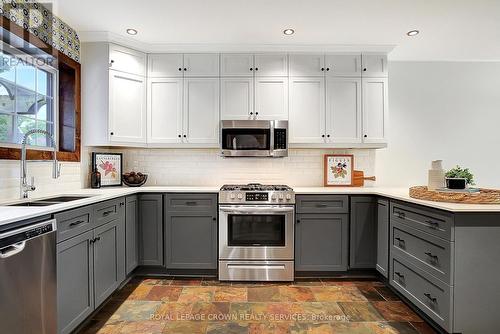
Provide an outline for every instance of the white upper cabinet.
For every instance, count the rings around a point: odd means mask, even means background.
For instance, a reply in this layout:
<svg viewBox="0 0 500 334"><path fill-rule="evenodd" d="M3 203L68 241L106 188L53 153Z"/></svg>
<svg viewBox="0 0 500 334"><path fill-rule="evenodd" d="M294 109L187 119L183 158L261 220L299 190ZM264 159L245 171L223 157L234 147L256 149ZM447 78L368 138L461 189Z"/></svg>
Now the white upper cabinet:
<svg viewBox="0 0 500 334"><path fill-rule="evenodd" d="M221 76L253 76L254 70L254 56L251 54L221 54Z"/></svg>
<svg viewBox="0 0 500 334"><path fill-rule="evenodd" d="M189 77L219 77L219 54L184 54L184 62L183 64L184 76Z"/></svg>
<svg viewBox="0 0 500 334"><path fill-rule="evenodd" d="M220 98L221 104L221 120L240 120L251 119L254 113L254 85L253 78L249 77L242 77L234 78L228 77L230 78L221 78L220 81L221 94Z"/></svg>
<svg viewBox="0 0 500 334"><path fill-rule="evenodd" d="M272 120L288 120L288 77L257 77L255 80L255 115L257 119Z"/></svg>
<svg viewBox="0 0 500 334"><path fill-rule="evenodd" d="M357 78L339 78L329 77L326 80L326 138L328 143L361 143L361 79Z"/></svg>
<svg viewBox="0 0 500 334"><path fill-rule="evenodd" d="M219 126L219 78L186 78L184 81L184 104L183 125L184 131L182 140L187 143L198 144L218 144Z"/></svg>
<svg viewBox="0 0 500 334"><path fill-rule="evenodd" d="M290 143L324 143L325 139L325 79L322 77L291 77L289 87L289 129L290 133L289 140Z"/></svg>
<svg viewBox="0 0 500 334"><path fill-rule="evenodd" d="M388 78L362 78L362 85L363 127L363 143L386 143L388 117Z"/></svg>
<svg viewBox="0 0 500 334"><path fill-rule="evenodd" d="M388 77L387 60L387 56L382 54L362 54L362 77Z"/></svg>
<svg viewBox="0 0 500 334"><path fill-rule="evenodd" d="M113 44L109 44L109 68L113 70L119 71L142 76L146 75L145 69L146 59L146 54L127 48Z"/></svg>
<svg viewBox="0 0 500 334"><path fill-rule="evenodd" d="M324 62L324 55L304 54L289 54L289 72L290 76L296 76L300 77L309 76L323 76L325 71Z"/></svg>
<svg viewBox="0 0 500 334"><path fill-rule="evenodd" d="M177 77L183 77L183 54L149 54L148 57L148 78Z"/></svg>
<svg viewBox="0 0 500 334"><path fill-rule="evenodd" d="M288 69L287 54L256 54L254 57L254 72L255 76L277 76L279 77L288 75Z"/></svg>
<svg viewBox="0 0 500 334"><path fill-rule="evenodd" d="M325 72L327 76L353 77L361 77L361 55L325 55Z"/></svg>
<svg viewBox="0 0 500 334"><path fill-rule="evenodd" d="M149 78L148 83L147 117L148 119L148 143L180 143L182 139L183 126L182 125L183 101L183 78Z"/></svg>
<svg viewBox="0 0 500 334"><path fill-rule="evenodd" d="M145 77L116 71L109 71L109 109L108 113L109 121L109 141L115 143L146 143L146 86Z"/></svg>

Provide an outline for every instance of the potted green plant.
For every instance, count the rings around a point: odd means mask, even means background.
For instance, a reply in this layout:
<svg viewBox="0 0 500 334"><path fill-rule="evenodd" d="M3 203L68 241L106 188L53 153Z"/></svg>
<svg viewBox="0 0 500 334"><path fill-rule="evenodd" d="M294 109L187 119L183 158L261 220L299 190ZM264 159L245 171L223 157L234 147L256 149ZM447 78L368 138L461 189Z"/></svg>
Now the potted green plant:
<svg viewBox="0 0 500 334"><path fill-rule="evenodd" d="M456 167L451 169L447 171L445 175L447 188L452 189L465 189L467 185L475 185L474 179L474 175L470 172L468 168L462 168L457 165Z"/></svg>

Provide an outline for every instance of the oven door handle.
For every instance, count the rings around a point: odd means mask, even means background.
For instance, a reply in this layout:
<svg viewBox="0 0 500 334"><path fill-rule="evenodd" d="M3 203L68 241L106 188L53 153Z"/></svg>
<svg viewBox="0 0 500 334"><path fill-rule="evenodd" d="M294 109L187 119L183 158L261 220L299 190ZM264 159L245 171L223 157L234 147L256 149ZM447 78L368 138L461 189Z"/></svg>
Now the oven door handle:
<svg viewBox="0 0 500 334"><path fill-rule="evenodd" d="M219 206L219 210L224 213L233 214L249 214L247 215L256 214L267 214L288 213L294 213L294 206L288 206L285 207L281 206Z"/></svg>

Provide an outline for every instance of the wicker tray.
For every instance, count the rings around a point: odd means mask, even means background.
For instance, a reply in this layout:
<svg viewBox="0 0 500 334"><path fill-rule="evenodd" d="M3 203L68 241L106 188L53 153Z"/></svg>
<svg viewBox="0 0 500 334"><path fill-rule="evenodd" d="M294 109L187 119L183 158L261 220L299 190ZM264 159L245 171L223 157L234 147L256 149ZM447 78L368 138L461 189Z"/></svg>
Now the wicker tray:
<svg viewBox="0 0 500 334"><path fill-rule="evenodd" d="M409 191L409 196L417 199L441 202L459 203L468 204L500 204L500 190L485 189L481 188L479 192L473 193L456 193L433 191L429 190L424 186L418 186L414 187L411 187Z"/></svg>

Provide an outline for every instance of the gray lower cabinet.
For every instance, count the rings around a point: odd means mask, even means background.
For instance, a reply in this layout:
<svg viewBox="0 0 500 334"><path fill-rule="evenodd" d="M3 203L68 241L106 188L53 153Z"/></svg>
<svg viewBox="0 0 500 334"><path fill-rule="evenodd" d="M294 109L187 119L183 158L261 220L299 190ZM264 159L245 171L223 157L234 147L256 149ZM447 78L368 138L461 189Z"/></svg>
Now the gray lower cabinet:
<svg viewBox="0 0 500 334"><path fill-rule="evenodd" d="M348 214L297 214L297 218L295 226L295 271L343 271L347 270L348 256Z"/></svg>
<svg viewBox="0 0 500 334"><path fill-rule="evenodd" d="M92 242L94 237L93 231L89 231L62 242L57 245L57 286L58 316L58 333L69 333L74 329L92 313L94 309L94 283L93 279L94 275L94 266Z"/></svg>
<svg viewBox="0 0 500 334"><path fill-rule="evenodd" d="M125 278L125 233L123 220L117 219L99 227L94 230L93 254L94 268L94 284L95 306L99 305L114 292Z"/></svg>
<svg viewBox="0 0 500 334"><path fill-rule="evenodd" d="M139 214L139 264L149 266L162 266L164 261L163 260L163 194L142 194L138 196Z"/></svg>
<svg viewBox="0 0 500 334"><path fill-rule="evenodd" d="M377 257L376 270L385 277L388 278L389 251L389 202L387 199L379 198L377 200Z"/></svg>
<svg viewBox="0 0 500 334"><path fill-rule="evenodd" d="M350 255L349 268L375 268L377 260L377 198L373 196L351 196L350 249Z"/></svg>
<svg viewBox="0 0 500 334"><path fill-rule="evenodd" d="M138 220L139 212L138 197L135 195L131 196L127 196L125 200L126 204L125 213L125 247L126 251L125 270L126 275L130 274L138 265L139 261L139 249L138 245L139 229L139 225Z"/></svg>
<svg viewBox="0 0 500 334"><path fill-rule="evenodd" d="M165 264L167 269L217 269L217 194L167 194L165 198L165 207L166 212L165 219ZM192 206L192 210L186 209Z"/></svg>

